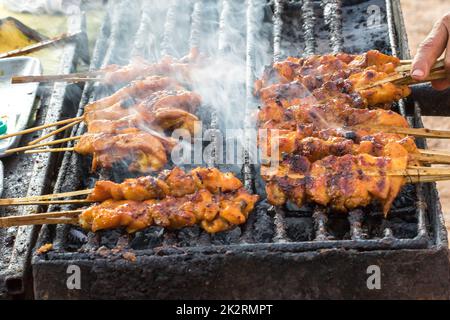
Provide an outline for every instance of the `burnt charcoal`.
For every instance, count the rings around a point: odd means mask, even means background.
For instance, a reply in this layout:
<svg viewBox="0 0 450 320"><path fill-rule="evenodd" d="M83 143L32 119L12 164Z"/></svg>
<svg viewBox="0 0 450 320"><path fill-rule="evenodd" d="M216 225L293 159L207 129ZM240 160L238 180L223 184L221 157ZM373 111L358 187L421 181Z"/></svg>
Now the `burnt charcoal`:
<svg viewBox="0 0 450 320"><path fill-rule="evenodd" d="M267 213L270 207L267 202L263 201L257 207L254 213L252 213L256 215L256 220L254 224L253 237L255 241L260 242L266 243L271 242L275 234L273 220Z"/></svg>
<svg viewBox="0 0 450 320"><path fill-rule="evenodd" d="M393 234L396 238L403 239L411 239L415 237L416 237L418 231L417 228L417 223L407 223L399 219L394 219L396 220L390 221L389 226L393 233Z"/></svg>
<svg viewBox="0 0 450 320"><path fill-rule="evenodd" d="M73 228L71 229L70 229L67 235L68 239L69 242L76 245L82 245L88 242L88 238L85 233L84 233L80 230Z"/></svg>
<svg viewBox="0 0 450 320"><path fill-rule="evenodd" d="M200 235L201 231L200 227L196 226L192 226L194 227L185 228L179 231L178 234L178 244L181 246L194 246L198 243L198 239Z"/></svg>
<svg viewBox="0 0 450 320"><path fill-rule="evenodd" d="M241 228L237 227L233 229L232 230L211 235L211 243L215 245L219 245L232 244L238 243L242 233Z"/></svg>
<svg viewBox="0 0 450 320"><path fill-rule="evenodd" d="M145 230L136 233L134 238L131 240L130 245L131 248L136 250L150 248L158 247L162 245L164 229L161 227L150 227Z"/></svg>
<svg viewBox="0 0 450 320"><path fill-rule="evenodd" d="M415 186L413 185L406 185L402 190L394 202L392 207L395 211L396 208L401 208L414 206L416 201L415 196Z"/></svg>
<svg viewBox="0 0 450 320"><path fill-rule="evenodd" d="M337 239L348 239L350 234L350 224L345 213L344 215L341 214L330 214L330 215L327 222L327 230L332 238Z"/></svg>
<svg viewBox="0 0 450 320"><path fill-rule="evenodd" d="M309 241L313 240L314 236L314 223L312 218L299 218L287 217L285 220L287 226L286 231L287 235L291 241Z"/></svg>
<svg viewBox="0 0 450 320"><path fill-rule="evenodd" d="M5 237L4 241L5 245L9 247L13 246L15 239L15 235L10 235L6 237Z"/></svg>
<svg viewBox="0 0 450 320"><path fill-rule="evenodd" d="M122 232L118 230L106 230L108 231L104 231L100 232L100 238L101 236L100 245L104 246L111 249L115 247L118 241L122 234Z"/></svg>

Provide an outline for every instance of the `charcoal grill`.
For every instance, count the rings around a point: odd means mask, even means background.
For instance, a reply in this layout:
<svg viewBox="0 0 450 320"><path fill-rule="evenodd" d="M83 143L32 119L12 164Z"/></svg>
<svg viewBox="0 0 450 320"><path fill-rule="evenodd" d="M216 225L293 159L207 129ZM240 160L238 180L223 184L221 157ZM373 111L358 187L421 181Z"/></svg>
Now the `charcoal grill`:
<svg viewBox="0 0 450 320"><path fill-rule="evenodd" d="M32 282L20 282L34 288L36 299L75 298L140 298L161 299L168 298L219 299L266 298L285 299L320 298L449 298L449 281L448 242L435 184L419 184L414 186L406 186L397 200L389 218L385 220L377 207L353 211L348 217L331 213L320 207L289 208L274 208L262 201L245 225L228 232L212 236L195 227L173 232L154 227L130 236L118 231L86 233L73 226L45 226L39 231L36 247L49 242L53 243L55 249L45 254L32 256ZM264 66L290 55L336 52L358 53L374 48L405 59L409 58L408 46L399 0L364 0L285 1L247 0L170 1L156 5L152 1L110 1L91 62L93 70L111 63L126 64L135 54L156 62L164 53L180 57L195 47L212 56L232 54L245 62L246 68L241 90L235 94L246 106L240 118L244 127L253 128L251 115L259 103L252 96L253 83ZM67 152L62 160L54 192L72 191L89 186L98 178L121 179L121 174L101 172L97 175L87 174L89 163L75 154ZM262 194L263 187L257 173L259 168L250 163L250 153L245 152L243 166L218 165L221 169L233 171L242 178L247 188ZM421 113L433 110L432 106L423 106L420 99L408 99L395 106L414 126L421 127ZM78 112L81 116L85 104L109 93L111 88L91 83L84 88ZM222 129L221 110L205 107L201 117L210 119L203 125L212 132ZM381 290L369 290L366 284L367 268L373 264L381 267ZM71 290L67 288L68 268L71 264L81 267L81 290ZM124 259L124 252L133 252L137 258L135 262ZM71 133L75 135L83 133L85 129L82 124ZM418 140L419 147L426 147L424 140ZM207 164L215 163L214 154ZM48 210L66 209L54 206Z"/></svg>

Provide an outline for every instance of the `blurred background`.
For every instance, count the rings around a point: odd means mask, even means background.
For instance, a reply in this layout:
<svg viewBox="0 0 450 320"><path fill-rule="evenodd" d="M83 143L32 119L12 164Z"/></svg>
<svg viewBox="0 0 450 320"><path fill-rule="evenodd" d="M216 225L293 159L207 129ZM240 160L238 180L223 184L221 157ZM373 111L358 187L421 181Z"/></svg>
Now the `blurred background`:
<svg viewBox="0 0 450 320"><path fill-rule="evenodd" d="M428 0L424 1L416 0L401 0L402 8L410 45L411 53L413 56L415 54L418 46L431 30L435 22L447 12L450 12L450 0ZM445 214L447 229L450 233L450 182L438 182L438 188L443 208ZM441 129L450 130L450 119L438 117L424 117L425 127L436 129ZM429 148L450 151L450 141L442 139L442 140L429 139L428 144Z"/></svg>

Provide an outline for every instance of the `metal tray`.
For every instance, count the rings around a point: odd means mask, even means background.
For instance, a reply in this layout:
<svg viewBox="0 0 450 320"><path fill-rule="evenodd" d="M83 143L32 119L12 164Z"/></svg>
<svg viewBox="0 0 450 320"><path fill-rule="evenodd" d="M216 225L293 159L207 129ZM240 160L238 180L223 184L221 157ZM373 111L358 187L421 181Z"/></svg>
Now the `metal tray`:
<svg viewBox="0 0 450 320"><path fill-rule="evenodd" d="M14 57L0 60L0 96L2 100L0 104L0 118L6 118L8 128L7 133L12 133L26 129L28 123L31 115L39 84L37 83L15 84L11 84L11 77L15 76L38 75L42 74L42 68L39 60L31 57ZM17 136L4 140L0 140L0 157L4 157L7 149L13 148L19 144L21 136Z"/></svg>

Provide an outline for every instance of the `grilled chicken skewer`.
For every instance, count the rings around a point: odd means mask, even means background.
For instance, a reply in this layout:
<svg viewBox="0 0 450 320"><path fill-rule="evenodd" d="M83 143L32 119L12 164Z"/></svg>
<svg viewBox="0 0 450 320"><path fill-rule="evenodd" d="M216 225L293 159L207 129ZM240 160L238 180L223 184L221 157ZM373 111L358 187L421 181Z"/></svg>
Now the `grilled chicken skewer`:
<svg viewBox="0 0 450 320"><path fill-rule="evenodd" d="M130 109L130 105L137 105L152 95L146 102L153 101L154 109L162 109L169 106L178 109L188 109L189 107L187 99L190 98L193 107L200 98L195 94L185 90L173 76L170 72L165 76L159 76L151 73L149 68L146 78L142 80L133 81L134 78L130 80L130 85L126 86L110 96L90 104L86 106L85 111L84 119L89 116L98 118L101 109L109 108L115 105L115 109L113 108L107 111L114 112L121 111L122 116L127 116L125 109ZM45 128L59 125L60 121L56 123L29 129L12 134L0 136L0 139L5 139L10 137L24 134L40 130ZM129 70L122 70L125 76L128 72L133 72ZM30 144L35 144L43 139L30 142ZM80 118L73 118L73 122L80 121ZM64 121L65 124L72 122L70 119ZM161 62L162 65L166 65L168 62ZM173 94L178 98L172 98ZM120 71L116 76L121 75ZM160 92L165 90L164 94ZM99 113L94 112L99 110ZM55 134L59 131L54 131ZM154 94L159 93L159 95Z"/></svg>
<svg viewBox="0 0 450 320"><path fill-rule="evenodd" d="M220 194L214 194L204 188L191 194L180 197L169 197L159 200L134 201L130 200L107 200L100 204L87 209L68 212L40 214L15 217L8 217L0 218L0 227L6 227L22 225L69 223L77 224L86 229L95 232L101 230L119 228L125 228L130 234L153 225L173 229L178 229L192 226L197 224L208 233L215 233L229 230L238 225L245 223L254 206L258 199L258 195L252 195L243 188L233 192Z"/></svg>
<svg viewBox="0 0 450 320"><path fill-rule="evenodd" d="M197 50L192 50L190 54L178 60L170 56L163 57L159 63L150 63L141 58L136 57L132 60L129 65L124 66L114 65L109 65L100 70L92 71L84 73L78 73L62 75L38 76L17 76L12 78L12 83L45 82L53 82L58 81L71 82L94 81L101 81L106 84L111 85L119 85L124 83L128 83L140 78L144 78L150 75L164 75L179 79L181 81L189 82L190 78L190 70L198 64L199 60L199 54ZM101 75L101 79L96 77Z"/></svg>
<svg viewBox="0 0 450 320"><path fill-rule="evenodd" d="M394 57L385 55L375 50L371 50L362 55L337 54L333 55L313 56L305 58L298 58L290 57L283 61L274 63L271 69L267 69L262 79L257 81L255 85L255 92L264 101L275 98L285 100L294 100L309 97L320 102L332 95L334 99L339 99L345 102L352 102L354 107L367 107L382 106L398 100L409 95L411 90L407 87L409 74L401 71L400 60ZM438 63L433 71L438 71L444 67ZM436 73L436 76L442 77L443 75Z"/></svg>
<svg viewBox="0 0 450 320"><path fill-rule="evenodd" d="M163 171L156 177L150 176L128 179L121 183L104 180L97 181L94 188L90 189L57 194L52 194L22 198L0 199L0 205L11 205L28 202L88 195L87 200L95 202L99 202L111 199L114 200L129 200L140 201L154 199L159 199L169 196L173 196L177 197L194 193L199 190L205 189L215 193L236 191L243 187L242 182L230 172L222 172L216 168L207 168L199 167L187 172L178 167L172 169Z"/></svg>
<svg viewBox="0 0 450 320"><path fill-rule="evenodd" d="M94 231L114 228L125 227L128 232L134 232L152 225L157 225L173 229L177 229L198 224L206 231L212 233L228 230L237 225L244 223L258 199L258 195L252 195L244 189L242 183L231 173L224 173L214 168L196 168L187 173L178 168L161 173L158 178L146 177L126 180L120 184L107 181L98 181L94 189L90 190L86 202L103 202L81 212L77 220L73 218L72 223L78 223L85 228ZM10 217L0 219L0 226L9 226L13 223L32 223L37 220L40 224L45 217L50 219L58 218L57 223L62 218L53 212L45 215L19 217L15 219ZM40 198L26 199L3 199L4 203L9 205L30 203L60 195L47 195ZM80 192L73 192L65 195L81 195L86 193Z"/></svg>
<svg viewBox="0 0 450 320"><path fill-rule="evenodd" d="M272 171L270 167L262 167L261 174L267 183L266 190L269 202L275 205L283 205L289 200L301 207L307 200L325 206L329 206L335 210L345 212L360 207L366 206L376 199L382 204L383 212L387 214L394 200L407 180L402 176L388 176L389 171L397 170L406 172L408 161L408 152L396 143L385 145L385 157L375 157L367 154L347 155L340 157L330 156L312 163L306 157L292 156L283 161L279 167Z"/></svg>

